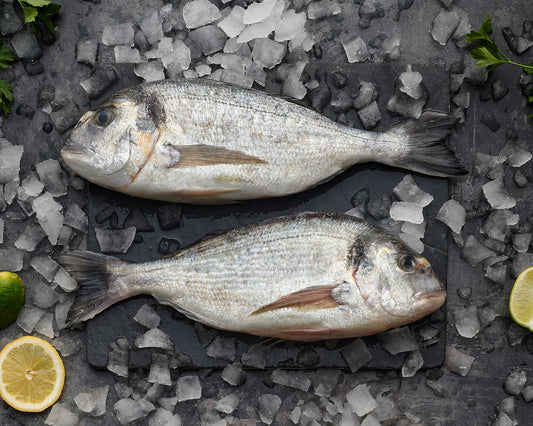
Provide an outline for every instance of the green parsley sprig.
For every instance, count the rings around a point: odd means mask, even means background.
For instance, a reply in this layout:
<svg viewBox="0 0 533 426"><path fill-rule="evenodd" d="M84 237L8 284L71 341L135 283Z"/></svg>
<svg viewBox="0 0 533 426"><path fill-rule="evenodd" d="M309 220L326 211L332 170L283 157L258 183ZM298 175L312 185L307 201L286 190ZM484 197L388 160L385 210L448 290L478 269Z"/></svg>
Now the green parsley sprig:
<svg viewBox="0 0 533 426"><path fill-rule="evenodd" d="M55 31L52 19L59 11L62 5L46 0L17 0L23 11L25 22L31 24L34 34L38 32L37 22L40 21L51 34L55 37Z"/></svg>
<svg viewBox="0 0 533 426"><path fill-rule="evenodd" d="M0 79L0 108L4 115L7 117L11 109L11 105L13 100L13 96L12 89L9 83L5 81ZM18 59L16 56L8 47L1 44L2 41L0 37L0 69L6 69L10 67L12 62Z"/></svg>
<svg viewBox="0 0 533 426"><path fill-rule="evenodd" d="M472 31L464 37L470 43L476 42L476 48L472 49L470 53L474 59L477 59L476 65L485 68L486 72L490 72L502 64L508 64L522 68L527 74L533 74L533 62L526 65L515 62L511 60L502 52L491 38L492 32L491 12L484 19L480 29L477 31ZM533 94L527 98L529 102L533 104Z"/></svg>

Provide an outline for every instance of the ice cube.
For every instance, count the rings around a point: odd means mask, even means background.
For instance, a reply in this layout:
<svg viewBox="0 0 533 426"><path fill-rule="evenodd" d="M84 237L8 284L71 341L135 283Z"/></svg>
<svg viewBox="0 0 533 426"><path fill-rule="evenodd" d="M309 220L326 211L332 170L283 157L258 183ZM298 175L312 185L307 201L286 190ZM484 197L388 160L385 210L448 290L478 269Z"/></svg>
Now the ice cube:
<svg viewBox="0 0 533 426"><path fill-rule="evenodd" d="M152 329L158 327L160 323L161 319L159 315L155 311L151 305L145 304L137 311L133 319L137 322L147 328Z"/></svg>
<svg viewBox="0 0 533 426"><path fill-rule="evenodd" d="M494 239L503 242L510 228L518 223L519 219L519 215L514 213L506 209L501 210L495 210L490 212L486 220L484 221L481 232Z"/></svg>
<svg viewBox="0 0 533 426"><path fill-rule="evenodd" d="M30 59L32 60L40 58L42 55L42 49L37 40L33 32L27 26L27 28L14 34L11 39L11 45L16 56L21 59Z"/></svg>
<svg viewBox="0 0 533 426"><path fill-rule="evenodd" d="M19 179L20 163L24 151L24 147L21 145L15 145L13 146L7 146L0 149L0 184L5 184L11 181Z"/></svg>
<svg viewBox="0 0 533 426"><path fill-rule="evenodd" d="M393 190L393 192L400 201L409 202L419 204L423 207L427 206L432 202L434 198L432 195L425 192L417 185L412 175L406 175L402 180Z"/></svg>
<svg viewBox="0 0 533 426"><path fill-rule="evenodd" d="M464 226L466 218L466 213L465 209L461 204L454 200L450 199L443 204L437 213L436 218L440 221L444 223L455 233L460 233L463 226Z"/></svg>
<svg viewBox="0 0 533 426"><path fill-rule="evenodd" d="M533 265L533 253L518 253L513 259L511 267L511 273L512 277L516 277L527 268Z"/></svg>
<svg viewBox="0 0 533 426"><path fill-rule="evenodd" d="M378 105L376 101L372 101L371 103L363 107L357 111L359 119L360 119L361 123L366 130L370 130L375 128L381 120L381 114Z"/></svg>
<svg viewBox="0 0 533 426"><path fill-rule="evenodd" d="M461 253L463 257L471 266L475 266L482 261L488 258L496 255L496 253L485 246L481 243L472 235L468 236L462 249Z"/></svg>
<svg viewBox="0 0 533 426"><path fill-rule="evenodd" d="M79 424L79 418L78 414L74 413L68 409L66 404L59 403L55 403L52 407L48 415L44 421L46 425L60 426L75 425Z"/></svg>
<svg viewBox="0 0 533 426"><path fill-rule="evenodd" d="M243 22L243 18L245 9L240 6L234 6L229 14L217 24L226 34L228 37L232 38L237 37L246 26Z"/></svg>
<svg viewBox="0 0 533 426"><path fill-rule="evenodd" d="M114 55L116 63L138 63L142 62L139 50L135 48L128 46L118 45L114 47Z"/></svg>
<svg viewBox="0 0 533 426"><path fill-rule="evenodd" d="M376 100L378 96L378 91L376 86L370 82L365 81L361 81L358 86L358 90L353 102L354 107L356 110L360 110L367 106L372 102Z"/></svg>
<svg viewBox="0 0 533 426"><path fill-rule="evenodd" d="M176 395L178 399L178 402L188 401L189 400L196 400L201 398L202 388L199 377L195 375L185 375L178 378L176 385Z"/></svg>
<svg viewBox="0 0 533 426"><path fill-rule="evenodd" d="M346 362L352 373L354 373L370 361L372 357L365 343L362 339L358 338L349 344L343 347L340 351L342 356Z"/></svg>
<svg viewBox="0 0 533 426"><path fill-rule="evenodd" d="M169 363L169 359L168 355L154 352L152 354L152 361L150 371L148 378L148 382L153 383L170 386L172 382L170 375Z"/></svg>
<svg viewBox="0 0 533 426"><path fill-rule="evenodd" d="M163 65L167 71L169 78L177 78L180 73L188 69L190 65L191 61L191 51L189 47L181 40L177 39L172 44L172 51L167 55L162 57L162 61Z"/></svg>
<svg viewBox="0 0 533 426"><path fill-rule="evenodd" d="M463 376L467 375L475 358L467 353L458 349L454 346L447 346L445 355L445 359L444 363L447 368L452 372L459 375Z"/></svg>
<svg viewBox="0 0 533 426"><path fill-rule="evenodd" d="M148 426L158 426L162 425L169 426L181 426L182 424L181 419L178 413L174 414L170 411L163 408L157 408L156 411L151 414L148 420Z"/></svg>
<svg viewBox="0 0 533 426"><path fill-rule="evenodd" d="M226 382L233 386L240 386L246 381L246 376L243 370L241 365L237 363L229 364L223 369L221 375L222 379Z"/></svg>
<svg viewBox="0 0 533 426"><path fill-rule="evenodd" d="M33 332L39 333L49 338L53 338L55 333L54 331L54 327L53 323L54 317L52 313L46 312L39 320L35 326Z"/></svg>
<svg viewBox="0 0 533 426"><path fill-rule="evenodd" d="M205 26L194 30L189 33L189 37L200 49L205 56L221 50L224 48L227 38L226 34L221 29L214 25L207 25Z"/></svg>
<svg viewBox="0 0 533 426"><path fill-rule="evenodd" d="M26 178L22 180L22 186L27 196L34 197L40 195L44 187L43 183L39 181L37 174L31 172Z"/></svg>
<svg viewBox="0 0 533 426"><path fill-rule="evenodd" d="M35 284L34 282L32 286L34 290L33 303L38 307L43 309L47 309L57 303L59 299L59 295L53 288L39 280Z"/></svg>
<svg viewBox="0 0 533 426"><path fill-rule="evenodd" d="M252 57L254 62L256 62L259 66L270 69L279 64L282 60L285 53L285 48L283 44L270 39L264 38L255 40L252 52Z"/></svg>
<svg viewBox="0 0 533 426"><path fill-rule="evenodd" d="M54 197L58 197L67 194L67 187L60 164L56 159L49 159L35 165L37 173L41 182L44 184L45 191L49 193Z"/></svg>
<svg viewBox="0 0 533 426"><path fill-rule="evenodd" d="M110 25L104 27L102 37L102 44L109 46L122 45L133 45L134 41L134 32L133 25L130 21L125 23Z"/></svg>
<svg viewBox="0 0 533 426"><path fill-rule="evenodd" d="M91 66L91 67L95 65L97 56L98 48L98 40L79 40L76 45L76 60L77 62Z"/></svg>
<svg viewBox="0 0 533 426"><path fill-rule="evenodd" d="M211 23L219 19L221 16L219 9L212 3L207 0L194 0L185 4L183 8L183 18L188 29L193 29L201 27Z"/></svg>
<svg viewBox="0 0 533 426"><path fill-rule="evenodd" d="M527 375L525 371L518 368L514 368L509 374L505 380L504 385L504 391L510 395L518 396L523 390L527 380Z"/></svg>
<svg viewBox="0 0 533 426"><path fill-rule="evenodd" d="M240 397L233 393L223 397L216 402L215 409L221 412L226 414L230 414L235 411L238 407L240 401Z"/></svg>
<svg viewBox="0 0 533 426"><path fill-rule="evenodd" d="M307 93L307 90L305 86L300 80L301 75L306 65L306 62L300 61L293 65L289 70L287 77L283 80L282 91L282 95L290 97L296 99L300 99L304 98Z"/></svg>
<svg viewBox="0 0 533 426"><path fill-rule="evenodd" d="M456 329L461 336L468 338L472 338L476 336L480 330L480 325L478 317L477 307L474 305L468 307L456 309L454 313Z"/></svg>
<svg viewBox="0 0 533 426"><path fill-rule="evenodd" d="M393 355L405 352L411 352L418 349L418 344L415 338L412 334L408 326L397 328L378 334L378 339L381 343L382 347L388 352Z"/></svg>
<svg viewBox="0 0 533 426"><path fill-rule="evenodd" d="M523 388L522 392L521 392L523 397L526 402L530 402L533 401L533 385L528 385Z"/></svg>
<svg viewBox="0 0 533 426"><path fill-rule="evenodd" d="M402 377L413 377L419 369L423 367L424 361L422 355L418 349L408 354L403 363L401 371Z"/></svg>
<svg viewBox="0 0 533 426"><path fill-rule="evenodd" d="M88 219L87 214L76 204L74 203L67 206L64 216L64 224L69 226L82 232L87 232L88 226Z"/></svg>
<svg viewBox="0 0 533 426"><path fill-rule="evenodd" d="M311 384L310 380L305 373L301 372L276 369L272 372L271 376L271 380L275 383L285 386L295 388L307 392Z"/></svg>
<svg viewBox="0 0 533 426"><path fill-rule="evenodd" d="M92 389L89 393L81 393L77 395L74 399L79 409L94 416L100 416L106 413L106 405L107 397L109 390L109 384L104 386ZM91 409L87 411L88 407Z"/></svg>
<svg viewBox="0 0 533 426"><path fill-rule="evenodd" d="M38 245L43 239L46 235L43 229L32 221L30 221L27 225L24 231L17 239L14 243L14 246L19 249L31 252L35 250Z"/></svg>
<svg viewBox="0 0 533 426"><path fill-rule="evenodd" d="M56 324L59 330L66 328L66 324L65 324L68 313L74 301L75 295L71 294L69 295L65 294L60 297L60 301L55 307L55 316Z"/></svg>
<svg viewBox="0 0 533 426"><path fill-rule="evenodd" d="M504 158L507 164L512 167L520 167L530 161L533 156L531 152L527 151L524 149L511 142L509 142L500 152L500 156Z"/></svg>
<svg viewBox="0 0 533 426"><path fill-rule="evenodd" d="M419 237L415 235L403 232L402 232L398 234L398 236L405 244L415 252L420 254L423 253L425 247L423 242L421 241L421 237Z"/></svg>
<svg viewBox="0 0 533 426"><path fill-rule="evenodd" d="M368 388L366 384L361 384L356 387L352 390L346 394L346 398L351 407L358 417L362 417L369 413L378 406L377 402L370 393Z"/></svg>
<svg viewBox="0 0 533 426"><path fill-rule="evenodd" d="M129 398L124 398L117 401L114 405L114 409L115 415L120 424L123 425L130 423L134 421L142 418L146 416L145 410L141 407L140 402Z"/></svg>
<svg viewBox="0 0 533 426"><path fill-rule="evenodd" d="M75 354L81 350L84 346L80 338L77 334L71 333L67 333L63 332L60 336L53 339L52 344L60 353L63 357L67 357Z"/></svg>
<svg viewBox="0 0 533 426"><path fill-rule="evenodd" d="M20 312L17 318L16 322L19 327L27 333L31 334L39 321L46 312L41 309L29 306L24 306Z"/></svg>
<svg viewBox="0 0 533 426"><path fill-rule="evenodd" d="M341 41L343 47L347 57L349 63L362 62L370 58L370 53L365 42L364 42L360 36L346 40Z"/></svg>
<svg viewBox="0 0 533 426"><path fill-rule="evenodd" d="M317 1L312 1L308 6L307 11L308 19L316 20L330 16L333 16L341 13L342 9L337 0L319 0Z"/></svg>
<svg viewBox="0 0 533 426"><path fill-rule="evenodd" d="M55 275L59 267L59 264L53 260L48 256L42 255L44 256L38 256L32 257L30 261L30 265L42 276L49 282L51 282Z"/></svg>
<svg viewBox="0 0 533 426"><path fill-rule="evenodd" d="M260 369L264 369L266 364L266 346L260 343L258 343L250 346L247 351L241 357L241 361L244 366L257 368Z"/></svg>
<svg viewBox="0 0 533 426"><path fill-rule="evenodd" d="M236 346L236 338L226 338L218 336L207 346L206 351L207 355L214 358L223 359L228 361L233 362L235 358Z"/></svg>
<svg viewBox="0 0 533 426"><path fill-rule="evenodd" d="M281 18L277 23L274 32L274 40L278 42L292 40L300 33L304 31L304 27L306 20L305 13L296 13L293 9L289 9L284 12Z"/></svg>
<svg viewBox="0 0 533 426"><path fill-rule="evenodd" d="M393 95L389 100L387 104L387 110L394 114L398 114L404 117L418 118L421 114L424 106L428 98L428 91L422 83L422 77L420 73L413 71L409 65L406 71L401 74L395 82L395 89Z"/></svg>
<svg viewBox="0 0 533 426"><path fill-rule="evenodd" d="M449 10L442 8L432 22L432 26L430 31L433 39L442 45L446 45L449 39L453 36L459 25L460 19L458 15L455 10Z"/></svg>
<svg viewBox="0 0 533 426"><path fill-rule="evenodd" d="M138 76L144 79L145 82L149 82L161 80L165 79L163 67L161 61L148 61L150 62L141 63L136 66L133 72Z"/></svg>
<svg viewBox="0 0 533 426"><path fill-rule="evenodd" d="M95 229L96 238L102 253L126 253L133 242L136 234L136 227L130 227L123 229L108 229L97 227Z"/></svg>
<svg viewBox="0 0 533 426"><path fill-rule="evenodd" d="M281 405L282 401L280 397L276 395L272 394L262 394L258 399L258 411L259 417L262 422L266 424L272 424L277 413Z"/></svg>
<svg viewBox="0 0 533 426"><path fill-rule="evenodd" d="M79 287L76 281L64 268L59 268L56 273L54 277L53 282L58 285L66 292L70 292L75 290Z"/></svg>
<svg viewBox="0 0 533 426"><path fill-rule="evenodd" d="M244 30L240 33L237 39L237 43L246 43L254 39L261 38L266 38L273 32L274 28L271 24L264 22L260 22L258 23L246 26Z"/></svg>
<svg viewBox="0 0 533 426"><path fill-rule="evenodd" d="M270 14L275 5L277 0L264 0L259 3L253 3L248 6L244 13L243 18L243 23L248 25L260 22L266 19Z"/></svg>
<svg viewBox="0 0 533 426"><path fill-rule="evenodd" d="M158 11L154 9L143 19L139 25L147 40L150 45L156 44L164 35L162 27L162 21L160 18Z"/></svg>
<svg viewBox="0 0 533 426"><path fill-rule="evenodd" d="M134 345L138 348L157 348L170 350L174 350L174 343L169 335L157 328L154 328L149 330L145 333L135 339Z"/></svg>
<svg viewBox="0 0 533 426"><path fill-rule="evenodd" d="M489 182L483 185L483 192L487 200L493 209L510 209L516 205L516 200L508 194L505 190L503 182L500 178Z"/></svg>
<svg viewBox="0 0 533 426"><path fill-rule="evenodd" d="M111 343L109 346L107 369L113 373L119 376L124 377L128 377L129 347L129 343L127 339L123 337L120 337L116 339L116 341Z"/></svg>
<svg viewBox="0 0 533 426"><path fill-rule="evenodd" d="M421 205L417 203L405 202L393 202L390 211L390 217L397 221L404 221L416 224L420 224L424 222L423 209Z"/></svg>

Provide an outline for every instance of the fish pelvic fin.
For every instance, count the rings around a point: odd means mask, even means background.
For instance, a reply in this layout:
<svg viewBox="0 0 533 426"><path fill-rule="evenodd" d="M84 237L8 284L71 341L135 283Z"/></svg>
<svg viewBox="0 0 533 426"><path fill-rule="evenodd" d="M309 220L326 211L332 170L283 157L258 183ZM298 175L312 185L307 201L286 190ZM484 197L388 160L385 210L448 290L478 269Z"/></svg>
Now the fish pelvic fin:
<svg viewBox="0 0 533 426"><path fill-rule="evenodd" d="M337 307L343 304L341 301L335 299L331 292L337 287L334 285L320 285L318 286L312 286L287 295L281 297L275 301L261 307L250 314L251 316L260 314L266 312L284 308L296 308L306 310L327 309Z"/></svg>
<svg viewBox="0 0 533 426"><path fill-rule="evenodd" d="M404 158L399 159L395 158L388 161L380 159L384 163L394 166L433 176L444 177L460 176L469 173L460 163L452 150L447 147L445 140L451 133L453 126L457 123L458 119L449 115L432 111L426 111L417 119L412 119L396 124L387 131L396 138L400 137L401 143L406 143L408 148L407 153Z"/></svg>
<svg viewBox="0 0 533 426"><path fill-rule="evenodd" d="M121 285L119 276L114 272L129 263L117 258L87 251L75 251L58 257L58 261L77 282L79 286L74 302L69 311L65 325L69 327L92 318L110 306L119 301L134 295L132 291L125 291L125 287Z"/></svg>

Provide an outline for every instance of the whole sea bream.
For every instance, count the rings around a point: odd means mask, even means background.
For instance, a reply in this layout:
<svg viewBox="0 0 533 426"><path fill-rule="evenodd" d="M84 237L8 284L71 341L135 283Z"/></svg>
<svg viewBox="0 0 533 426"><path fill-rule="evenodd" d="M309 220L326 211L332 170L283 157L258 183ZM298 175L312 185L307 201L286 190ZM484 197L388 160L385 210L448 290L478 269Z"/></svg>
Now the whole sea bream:
<svg viewBox="0 0 533 426"><path fill-rule="evenodd" d="M414 253L401 241L384 230L359 219L335 213L301 213L241 227L204 239L170 257L156 261L136 264L96 253L80 251L61 256L59 260L78 282L80 286L68 319L69 325L87 320L118 301L140 294L151 294L161 303L170 305L191 319L216 328L292 340L309 341L370 335L412 322L436 310L444 303L446 296L444 287L432 270L427 260Z"/></svg>
<svg viewBox="0 0 533 426"><path fill-rule="evenodd" d="M168 80L144 84L119 91L98 107L84 114L69 136L61 154L67 165L78 174L101 186L135 196L167 201L205 204L234 202L240 200L288 195L308 189L328 180L354 164L374 161L436 176L451 176L463 174L464 170L444 142L456 120L445 114L426 112L417 120L406 120L381 133L360 130L339 124L302 105L255 90L202 79Z"/></svg>

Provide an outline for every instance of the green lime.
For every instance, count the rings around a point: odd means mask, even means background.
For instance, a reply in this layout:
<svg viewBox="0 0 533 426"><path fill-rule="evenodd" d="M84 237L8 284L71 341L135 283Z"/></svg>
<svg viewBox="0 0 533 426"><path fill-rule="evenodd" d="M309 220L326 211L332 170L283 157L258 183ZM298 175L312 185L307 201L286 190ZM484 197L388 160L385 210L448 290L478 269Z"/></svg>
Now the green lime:
<svg viewBox="0 0 533 426"><path fill-rule="evenodd" d="M533 331L533 267L529 267L518 276L516 280L510 295L509 308L513 320L520 325L527 328L531 331Z"/></svg>
<svg viewBox="0 0 533 426"><path fill-rule="evenodd" d="M6 271L0 272L0 329L5 328L16 320L20 311L24 305L25 301L25 292L24 285L18 275L14 273Z"/></svg>

